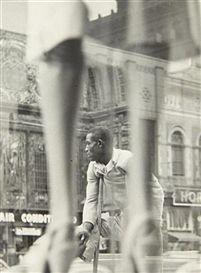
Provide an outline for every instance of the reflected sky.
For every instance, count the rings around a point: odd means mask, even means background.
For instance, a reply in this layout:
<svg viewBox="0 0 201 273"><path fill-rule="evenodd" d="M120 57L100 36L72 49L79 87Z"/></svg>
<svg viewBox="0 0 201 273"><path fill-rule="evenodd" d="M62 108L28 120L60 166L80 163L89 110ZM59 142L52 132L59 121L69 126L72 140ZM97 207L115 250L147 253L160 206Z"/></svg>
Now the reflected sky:
<svg viewBox="0 0 201 273"><path fill-rule="evenodd" d="M19 0L15 1L11 0L0 0L0 28L3 29L15 32L24 33L26 33L27 11L27 4L28 0ZM109 14L110 14L112 9L113 9L115 13L117 8L116 5L116 1L114 0L107 1L103 0L100 1L88 0L83 1L88 5L89 11L89 16L91 20L93 20L97 18L99 13L101 16L105 16Z"/></svg>

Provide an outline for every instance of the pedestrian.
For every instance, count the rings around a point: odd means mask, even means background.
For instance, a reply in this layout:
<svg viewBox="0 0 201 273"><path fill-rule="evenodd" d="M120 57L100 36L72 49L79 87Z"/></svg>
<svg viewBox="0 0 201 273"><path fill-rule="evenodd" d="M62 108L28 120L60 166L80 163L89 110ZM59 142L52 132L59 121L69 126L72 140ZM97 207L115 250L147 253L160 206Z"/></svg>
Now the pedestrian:
<svg viewBox="0 0 201 273"><path fill-rule="evenodd" d="M118 241L122 240L122 222L125 217L128 204L127 203L127 194L130 168L132 167L132 153L127 150L117 149L113 147L113 138L111 133L107 128L99 127L95 127L88 132L86 138L86 146L85 150L90 161L87 172L87 180L86 199L83 211L83 223L78 229L78 234L86 248L80 257L85 261L91 261L93 257L94 251L97 246L98 240L97 215L98 193L98 186L100 177L104 178L103 193L103 211L101 225L101 235L104 237L108 237ZM164 197L162 188L154 175L152 175L152 179L150 182L150 192L153 204L151 212L159 231L161 225L162 219L163 201ZM162 247L161 237L160 239L160 247ZM159 252L161 254L161 248Z"/></svg>

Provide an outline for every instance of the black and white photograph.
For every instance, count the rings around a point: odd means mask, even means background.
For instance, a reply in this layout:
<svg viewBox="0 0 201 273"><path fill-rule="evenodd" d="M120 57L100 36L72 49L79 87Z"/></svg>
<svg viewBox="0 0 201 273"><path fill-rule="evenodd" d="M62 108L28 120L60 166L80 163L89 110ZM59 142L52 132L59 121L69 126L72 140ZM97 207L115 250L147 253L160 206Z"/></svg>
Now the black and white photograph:
<svg viewBox="0 0 201 273"><path fill-rule="evenodd" d="M0 273L201 273L201 0L0 0Z"/></svg>

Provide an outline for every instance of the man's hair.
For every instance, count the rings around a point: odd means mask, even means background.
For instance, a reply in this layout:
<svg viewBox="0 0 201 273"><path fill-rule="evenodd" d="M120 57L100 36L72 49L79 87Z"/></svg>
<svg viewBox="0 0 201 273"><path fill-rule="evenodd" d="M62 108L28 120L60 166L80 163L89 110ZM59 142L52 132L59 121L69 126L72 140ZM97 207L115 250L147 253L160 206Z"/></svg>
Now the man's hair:
<svg viewBox="0 0 201 273"><path fill-rule="evenodd" d="M113 145L113 138L112 134L110 130L104 127L96 127L91 129L90 129L87 134L91 133L92 134L92 138L94 141L98 141L100 139L107 145Z"/></svg>

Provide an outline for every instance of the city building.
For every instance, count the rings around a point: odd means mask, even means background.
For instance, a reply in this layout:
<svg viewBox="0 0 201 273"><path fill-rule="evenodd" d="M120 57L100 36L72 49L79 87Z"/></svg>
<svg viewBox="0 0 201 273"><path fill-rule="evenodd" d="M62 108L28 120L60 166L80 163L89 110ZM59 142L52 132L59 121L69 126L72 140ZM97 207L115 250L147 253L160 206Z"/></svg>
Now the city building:
<svg viewBox="0 0 201 273"><path fill-rule="evenodd" d="M176 247L175 241L180 249L180 245L190 245L189 241L195 242L200 240L195 236L190 236L188 232L192 231L200 235L200 173L200 131L201 127L200 118L200 99L201 67L199 57L185 60L187 56L196 56L199 52L194 43L190 26L190 20L189 5L185 2L181 2L169 0L149 2L141 1L133 3L128 1L117 0L117 12L111 11L110 15L103 17L99 16L96 20L90 21L88 25L88 35L96 39L101 43L112 48L120 49L143 55L146 63L153 63L149 57L157 58L156 67L145 65L143 76L136 78L142 85L142 95L147 102L144 106L146 115L144 117L152 123L152 131L151 135L154 143L150 152L155 154L155 172L159 178L165 192L164 223L165 229L169 232L166 239L173 242L172 247ZM149 107L150 100L154 101L156 112L151 114ZM182 61L173 66L161 61L162 60ZM119 85L124 88L121 75L119 75ZM113 74L118 75L120 66L118 64L117 71L113 70ZM140 10L136 7L143 5L141 19ZM138 63L133 67L135 72L138 68ZM108 55L108 63L110 63L111 55ZM196 23L192 31L196 32ZM131 11L133 16L127 16ZM153 87L154 93L149 93ZM110 68L107 74L112 73ZM152 73L152 81L146 81L151 78ZM114 76L116 83L118 77Z"/></svg>
<svg viewBox="0 0 201 273"><path fill-rule="evenodd" d="M200 197L201 193L201 150L200 146L201 140L201 68L198 61L193 59L179 64L179 70L177 69L178 63L167 61L146 56L101 45L93 44L89 44L87 51L90 57L88 63L88 81L90 81L89 88L85 89L93 100L88 101L89 104L87 108L91 110L94 124L105 125L112 129L114 133L115 143L118 147L129 149L129 138L130 134L128 102L126 99L128 91L126 87L126 79L128 72L133 79L133 90L130 91L136 92L136 98L139 104L139 111L142 119L146 121L149 138L149 152L150 161L154 162L152 166L152 170L158 178L164 190L165 196L163 219L164 239L167 234L167 240L164 246L166 250L172 247L179 249L188 247L194 249L198 248L201 232L200 211L201 201Z"/></svg>
<svg viewBox="0 0 201 273"><path fill-rule="evenodd" d="M97 19L88 22L88 35L98 40L105 45L154 57L168 60L183 59L189 54L193 55L198 53L198 48L194 45L190 27L190 3L187 3L188 1L181 2L172 0L154 1L137 1L137 2L126 0L116 0L117 4L117 12L111 11L111 15L101 17L100 13Z"/></svg>
<svg viewBox="0 0 201 273"><path fill-rule="evenodd" d="M83 202L85 197L87 161L84 151L84 141L87 130L93 126L98 125L108 126L113 131L115 146L122 148L129 149L129 143L130 129L126 79L129 73L133 74L133 80L137 79L134 90L139 102L139 111L142 119L146 122L149 133L150 159L153 171L157 176L165 192L165 200L163 218L164 222L163 229L166 240L165 250L175 247L175 241L178 247L198 248L197 242L201 233L201 94L201 68L197 59L188 59L177 71L175 63L157 58L166 56L167 49L162 48L160 35L166 36L167 32L154 36L160 45L155 53L135 50L137 48L126 48L121 43L125 38L125 29L120 29L126 17L123 11L125 6L118 0L118 12L90 22L89 34L94 33L93 37L103 41L105 45L101 45L90 40L84 45L87 65L82 87L82 95L80 107L80 115L77 133L78 143L77 157L75 161L77 165L76 177L78 197L78 222L80 221ZM0 166L1 170L0 181L0 255L10 264L15 264L17 255L25 253L34 240L43 234L47 224L52 220L49 211L48 178L43 130L40 107L40 96L37 83L37 67L25 62L26 35L1 30L0 46L1 50L1 74L0 91L1 101L0 118L1 130L0 137L1 151ZM112 24L110 29L115 31L110 38L108 24ZM170 39L178 36L172 31ZM158 19L154 19L153 27ZM126 68L129 61L130 67Z"/></svg>
<svg viewBox="0 0 201 273"><path fill-rule="evenodd" d="M32 65L27 65L24 60L25 54L26 39L25 35L1 30L1 37L0 41L1 53L1 94L1 131L0 135L1 143L1 156L0 165L1 171L0 184L1 190L0 197L0 226L1 256L6 256L7 262L11 264L15 263L15 253L20 254L28 249L35 239L43 233L46 225L50 220L50 216L48 212L48 198L47 175L45 149L43 135L43 127L41 123L41 116L39 108L39 97L36 78L36 68Z"/></svg>

